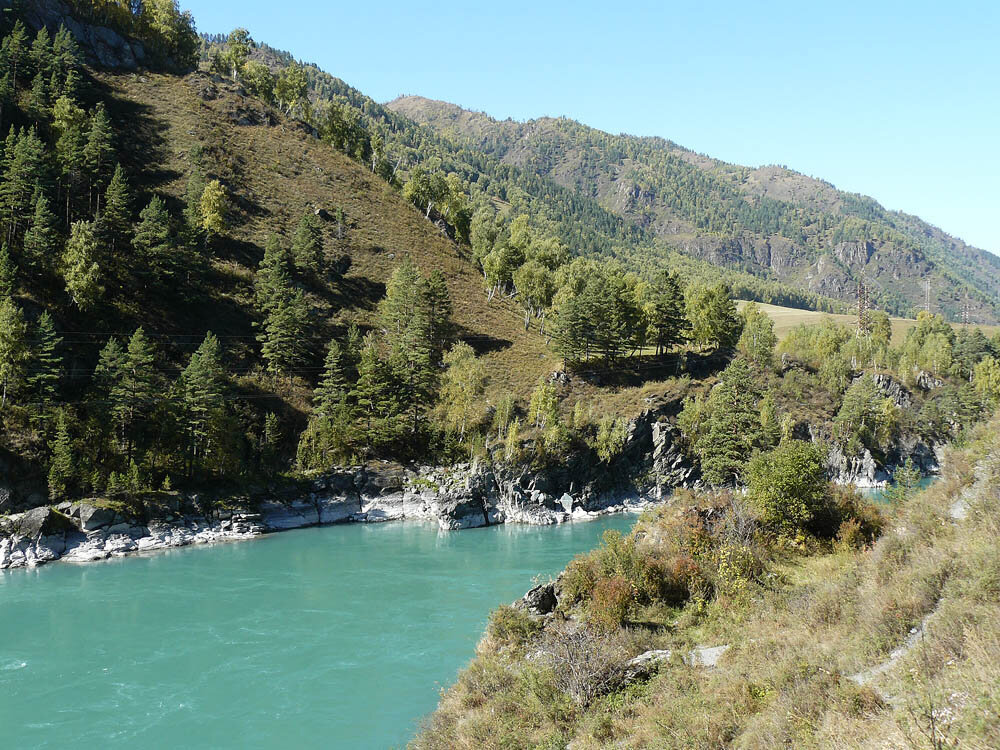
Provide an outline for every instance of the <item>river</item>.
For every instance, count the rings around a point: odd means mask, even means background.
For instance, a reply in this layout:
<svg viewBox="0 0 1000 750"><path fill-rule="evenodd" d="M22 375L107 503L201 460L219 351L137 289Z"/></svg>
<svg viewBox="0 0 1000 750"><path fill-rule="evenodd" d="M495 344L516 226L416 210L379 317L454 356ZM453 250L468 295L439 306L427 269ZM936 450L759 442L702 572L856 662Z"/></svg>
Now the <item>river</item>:
<svg viewBox="0 0 1000 750"><path fill-rule="evenodd" d="M32 570L0 571L0 728L19 747L127 747L382 748L403 746L474 651L491 609L526 592L536 574L556 574L577 553L595 547L606 529L627 530L636 516L622 515L552 527L501 526L442 534L432 525L404 523L329 526L274 534L249 542L187 548L87 565L55 564Z"/></svg>

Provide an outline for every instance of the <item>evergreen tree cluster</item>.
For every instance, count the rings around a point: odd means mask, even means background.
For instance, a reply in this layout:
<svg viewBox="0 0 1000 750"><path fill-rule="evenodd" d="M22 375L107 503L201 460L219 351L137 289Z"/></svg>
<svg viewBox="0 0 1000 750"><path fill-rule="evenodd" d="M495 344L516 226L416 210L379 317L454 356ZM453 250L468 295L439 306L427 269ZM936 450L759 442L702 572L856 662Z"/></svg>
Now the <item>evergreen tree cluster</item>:
<svg viewBox="0 0 1000 750"><path fill-rule="evenodd" d="M378 326L363 336L357 326L351 326L343 339L330 341L321 378L313 395L313 415L299 442L298 461L301 468L318 469L359 456L393 449L397 454L417 450L443 431L464 440L467 430L482 419L480 398L485 386L485 374L471 347L461 341L453 346L452 304L444 275L436 268L426 279L408 258L397 267L387 285L386 295L378 307Z"/></svg>

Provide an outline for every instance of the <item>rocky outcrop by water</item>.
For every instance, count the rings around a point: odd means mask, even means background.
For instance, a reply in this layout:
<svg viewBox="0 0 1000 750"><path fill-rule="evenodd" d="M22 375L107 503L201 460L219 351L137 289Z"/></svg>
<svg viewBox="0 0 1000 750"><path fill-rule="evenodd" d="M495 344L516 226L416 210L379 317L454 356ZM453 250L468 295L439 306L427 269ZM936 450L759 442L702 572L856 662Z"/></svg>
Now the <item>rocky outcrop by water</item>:
<svg viewBox="0 0 1000 750"><path fill-rule="evenodd" d="M231 510L218 510L220 503L172 493L167 504L143 505L143 513L123 511L122 506L94 500L39 508L0 519L0 568L31 566L59 559L82 562L178 546L249 538L263 533L337 523L412 520L435 523L443 530L457 530L504 523L555 524L638 508L668 496L671 488L695 482L698 473L675 444L677 435L660 413L652 410L629 423L626 441L617 459L608 464L597 461L590 453L577 454L563 464L541 467L480 462L449 467L408 467L387 463L337 469L314 479L309 486L258 492L251 498L230 499L220 504Z"/></svg>
<svg viewBox="0 0 1000 750"><path fill-rule="evenodd" d="M593 518L599 515L639 508L668 499L675 488L697 486L700 477L698 468L679 447L679 435L670 420L680 405L671 403L650 410L629 422L622 450L611 463L600 462L592 452L578 452L561 464L542 466L477 463L444 467L406 467L388 462L330 470L307 485L255 491L248 497L211 499L170 493L165 503L141 505L141 512L124 510L125 506L95 500L40 507L0 518L0 568L32 566L60 559L83 562L173 547L251 538L265 533L326 524L409 520L436 523L441 530L450 531L506 523L545 525ZM828 462L831 480L861 487L883 487L891 478L890 472L868 451L852 457L833 447ZM900 441L895 462L909 455L925 474L937 471L936 450L916 440Z"/></svg>

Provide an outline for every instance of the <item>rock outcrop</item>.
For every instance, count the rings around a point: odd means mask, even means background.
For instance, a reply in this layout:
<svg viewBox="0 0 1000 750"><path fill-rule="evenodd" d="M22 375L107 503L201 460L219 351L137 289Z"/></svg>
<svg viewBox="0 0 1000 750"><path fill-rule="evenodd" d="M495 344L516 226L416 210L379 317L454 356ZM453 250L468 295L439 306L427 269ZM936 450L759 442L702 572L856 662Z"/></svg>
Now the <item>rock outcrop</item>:
<svg viewBox="0 0 1000 750"><path fill-rule="evenodd" d="M100 25L83 23L75 18L69 6L60 0L31 0L26 6L24 12L25 21L34 31L44 26L54 34L61 26L65 26L75 38L88 61L101 67L120 70L136 70L148 63L146 50L141 43L124 37L115 31Z"/></svg>

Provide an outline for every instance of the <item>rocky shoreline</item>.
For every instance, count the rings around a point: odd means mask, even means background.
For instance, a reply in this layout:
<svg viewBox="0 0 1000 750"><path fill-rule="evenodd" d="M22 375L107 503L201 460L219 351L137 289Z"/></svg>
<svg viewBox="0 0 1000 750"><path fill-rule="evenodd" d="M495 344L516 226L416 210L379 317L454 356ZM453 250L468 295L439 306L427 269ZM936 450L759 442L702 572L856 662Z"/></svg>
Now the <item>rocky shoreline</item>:
<svg viewBox="0 0 1000 750"><path fill-rule="evenodd" d="M40 507L0 519L0 569L32 567L56 561L85 563L185 546L245 540L290 529L348 523L374 523L392 521L435 522L440 530L447 531L508 523L546 525L589 520L609 513L638 511L657 501L633 492L591 497L585 502L566 493L557 498L529 485L525 493L508 490L501 495L499 485L487 483L494 475L466 465L454 468L414 471L396 467L376 471L364 469L334 473L313 481L312 491L298 499L270 499L206 513L197 510L198 496L171 495L171 502L163 516L144 520L94 500Z"/></svg>
<svg viewBox="0 0 1000 750"><path fill-rule="evenodd" d="M0 569L34 566L57 560L86 562L182 546L246 539L277 531L320 525L408 520L436 523L441 530L448 531L508 523L549 525L635 509L666 500L677 487L696 487L701 483L698 468L679 447L680 436L671 421L681 406L677 401L652 408L629 423L623 448L611 463L600 462L593 453L579 452L558 465L539 467L481 462L444 467L406 467L388 462L336 468L308 483L256 491L249 496L209 498L195 494L157 493L133 503L90 500L47 507L39 494L28 511L0 517ZM827 459L831 481L866 488L884 487L891 475L869 452L850 458L834 448ZM936 448L912 439L899 444L897 462L909 455L924 474L937 473L938 459Z"/></svg>

